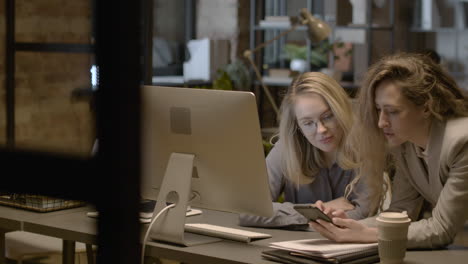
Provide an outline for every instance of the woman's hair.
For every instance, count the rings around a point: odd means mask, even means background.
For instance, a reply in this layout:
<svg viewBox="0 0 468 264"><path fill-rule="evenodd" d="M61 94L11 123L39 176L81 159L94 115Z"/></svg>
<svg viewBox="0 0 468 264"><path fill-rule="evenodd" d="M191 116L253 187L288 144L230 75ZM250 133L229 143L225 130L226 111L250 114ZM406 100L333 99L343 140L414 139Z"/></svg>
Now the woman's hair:
<svg viewBox="0 0 468 264"><path fill-rule="evenodd" d="M356 157L359 162L359 174L366 178L370 192L371 212L381 207L387 185L383 184L383 173L387 168L389 158L385 139L382 131L378 126L378 116L375 104L375 90L383 81L388 81L399 87L403 95L410 101L416 105L426 107L432 118L443 120L457 116L466 116L468 112L467 97L449 74L444 71L440 65L436 63L427 56L420 54L400 53L384 57L370 67L358 95L358 117L352 131L351 135L348 139L357 151Z"/></svg>
<svg viewBox="0 0 468 264"><path fill-rule="evenodd" d="M327 166L323 152L311 144L303 134L299 128L294 108L298 97L314 94L320 95L328 105L330 109L336 118L339 128L343 133L344 138L351 129L353 122L353 117L351 103L344 89L333 79L327 75L319 72L307 72L299 76L293 81L286 94L281 104L280 115L279 137L283 143L283 151L285 173L291 180L297 184L309 183L313 181L319 169ZM353 160L352 153L346 149L345 140L341 139L338 146L337 157L337 162L340 167L344 169L355 167ZM350 193L354 184L351 185L346 195Z"/></svg>

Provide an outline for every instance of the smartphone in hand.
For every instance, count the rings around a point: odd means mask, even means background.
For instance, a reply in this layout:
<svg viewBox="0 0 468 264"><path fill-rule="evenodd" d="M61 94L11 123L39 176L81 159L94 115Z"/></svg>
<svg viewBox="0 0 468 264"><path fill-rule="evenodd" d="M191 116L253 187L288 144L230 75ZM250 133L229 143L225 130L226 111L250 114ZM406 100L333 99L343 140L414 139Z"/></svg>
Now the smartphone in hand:
<svg viewBox="0 0 468 264"><path fill-rule="evenodd" d="M313 206L314 205L294 205L294 209L311 221L315 221L319 219L332 223L332 220L324 213L318 208Z"/></svg>

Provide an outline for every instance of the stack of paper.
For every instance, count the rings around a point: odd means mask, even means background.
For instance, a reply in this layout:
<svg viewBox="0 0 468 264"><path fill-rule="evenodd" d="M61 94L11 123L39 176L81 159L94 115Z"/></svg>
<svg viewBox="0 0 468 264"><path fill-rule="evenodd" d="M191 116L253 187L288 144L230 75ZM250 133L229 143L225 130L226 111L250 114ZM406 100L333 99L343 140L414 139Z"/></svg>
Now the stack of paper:
<svg viewBox="0 0 468 264"><path fill-rule="evenodd" d="M374 263L378 261L378 243L339 243L331 241L327 239L307 239L305 240L300 240L271 243L271 247L277 249L275 250L264 251L262 254L265 258L285 263L315 263L315 260L331 263Z"/></svg>

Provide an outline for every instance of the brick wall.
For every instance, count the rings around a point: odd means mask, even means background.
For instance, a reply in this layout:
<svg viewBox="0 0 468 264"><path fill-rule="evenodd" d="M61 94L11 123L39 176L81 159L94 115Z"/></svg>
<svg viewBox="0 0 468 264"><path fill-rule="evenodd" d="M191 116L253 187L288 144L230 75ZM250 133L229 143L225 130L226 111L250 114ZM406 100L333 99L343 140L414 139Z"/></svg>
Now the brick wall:
<svg viewBox="0 0 468 264"><path fill-rule="evenodd" d="M71 94L74 89L90 87L90 69L93 58L93 54L79 53L35 52L16 52L15 85L15 131L16 145L21 148L36 149L48 151L57 151L78 154L86 154L90 151L95 135L93 114L87 100L72 100ZM16 29L15 36L17 42L31 42L48 43L52 42L67 43L89 43L91 39L91 0L68 1L64 0L50 0L36 1L16 0ZM0 143L5 142L5 89L3 81L0 94L3 99L0 103ZM2 45L1 52L4 52L5 42L5 28L2 23L0 31ZM2 59L1 66L0 79L4 80L5 74L4 63ZM0 1L1 11L4 15L4 1Z"/></svg>

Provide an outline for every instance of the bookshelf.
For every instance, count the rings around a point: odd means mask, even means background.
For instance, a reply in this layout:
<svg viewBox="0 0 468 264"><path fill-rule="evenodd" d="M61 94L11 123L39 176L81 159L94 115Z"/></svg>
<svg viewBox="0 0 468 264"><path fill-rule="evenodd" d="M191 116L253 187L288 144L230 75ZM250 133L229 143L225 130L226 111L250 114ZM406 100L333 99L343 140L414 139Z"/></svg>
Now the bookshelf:
<svg viewBox="0 0 468 264"><path fill-rule="evenodd" d="M355 92L350 90L358 88L358 82L373 60L372 48L372 44L373 35L376 31L389 33L389 50L394 51L394 38L395 0L388 0L384 8L388 17L385 23L381 23L377 24L373 18L373 0L367 0L367 24L354 25L347 22L339 24L337 22L339 14L338 9L339 7L343 8L343 2L335 0L307 0L297 1L273 0L250 0L250 49L253 49L258 44L270 39L284 31L290 29L290 25L285 18L289 16L297 16L300 8L305 7L315 16L327 22L332 27L332 34L329 39L330 43L340 39L347 42L354 42L347 39L341 39L343 36L354 37L358 32L363 40L359 43L353 44L353 71L351 75L355 81L342 82L342 86L351 94L355 94ZM285 45L288 37L276 41L265 48L263 53L254 54L254 60L259 67L263 68L263 80L266 85L273 88L272 92L275 96L275 90L280 90L290 85L292 78L271 76L268 75L268 69L273 68L278 68L282 69L289 68L287 61L282 58L281 52ZM307 71L319 69L311 69L310 65L311 59L311 48L314 46L306 36L306 26L299 26L296 30L287 36L294 34L297 38L302 36L302 40L307 47ZM260 113L260 118L263 119L262 96L262 91L259 91ZM278 104L282 98L277 95ZM290 7L294 4L294 8Z"/></svg>
<svg viewBox="0 0 468 264"><path fill-rule="evenodd" d="M394 51L394 31L395 5L394 0L390 0L387 5L388 17L388 24L376 24L372 22L372 0L367 0L367 13L368 20L367 24L357 25L336 25L337 7L338 1L334 0L322 1L303 0L301 3L307 7L313 15L322 19L328 23L333 29L330 41L338 40L343 35L355 35L356 32L362 33L365 39L364 42L366 44L365 53L360 56L366 61L362 61L360 68L367 68L370 64L372 60L372 35L374 31L387 31L390 35L390 49ZM281 32L290 28L290 24L285 19L287 15L294 16L298 14L287 14L289 2L282 0L263 0L262 5L259 5L257 0L251 0L250 19L250 49L252 49L262 41L270 39ZM263 55L264 58L256 58L260 61L259 65L269 64L273 61L277 61L274 66L280 68L288 68L285 60L281 58L281 53L286 41L286 37L265 48ZM269 85L280 86L285 84L285 79L279 79L275 82L276 78L265 78ZM310 66L310 50L313 46L308 39L304 37L306 46L308 47L307 62ZM305 34L306 26L299 26L296 31ZM264 10L256 10L260 6ZM264 75L268 74L265 70ZM311 70L309 65L308 70Z"/></svg>
<svg viewBox="0 0 468 264"><path fill-rule="evenodd" d="M250 38L249 49L253 50L256 46L265 41L272 39L283 32L291 28L291 23L288 22L289 16L298 16L300 7L294 12L288 12L288 5L299 5L301 8L305 6L312 14L317 15L312 11L320 9L313 3L318 1L307 0L295 1L273 0L250 0ZM310 41L306 36L306 26L298 26L295 31L290 33L284 37L277 40L264 48L262 52L253 54L253 60L260 69L263 76L263 80L267 86L274 86L279 89L270 89L278 106L281 100L278 92L281 87L286 87L290 84L291 79L287 77L272 77L267 75L269 69L283 69L289 69L286 60L282 58L282 51L289 37L294 34L302 36L308 49L307 58L307 65L310 65L310 52L312 45ZM262 126L277 126L275 117L264 117L263 100L263 91L260 89L255 89L258 97L259 107L259 114ZM265 119L269 120L273 120L272 124L265 124ZM254 84L260 84L257 80Z"/></svg>
<svg viewBox="0 0 468 264"><path fill-rule="evenodd" d="M442 5L437 5L433 2L424 1L415 1L412 16L412 25L409 31L413 34L429 39L428 41L435 51L440 55L442 64L450 73L461 87L467 89L468 79L468 72L464 66L467 62L468 48L466 44L468 37L468 1L460 0L449 1L445 0ZM412 43L408 43L409 48L414 48Z"/></svg>

